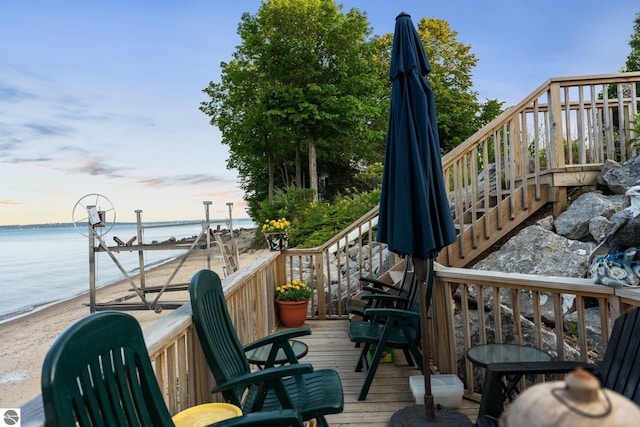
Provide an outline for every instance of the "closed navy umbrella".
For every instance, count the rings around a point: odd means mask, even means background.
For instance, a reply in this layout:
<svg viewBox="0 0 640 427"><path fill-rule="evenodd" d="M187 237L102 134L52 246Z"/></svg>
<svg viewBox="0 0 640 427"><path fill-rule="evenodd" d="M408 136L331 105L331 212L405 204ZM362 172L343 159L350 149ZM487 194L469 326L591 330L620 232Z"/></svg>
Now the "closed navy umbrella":
<svg viewBox="0 0 640 427"><path fill-rule="evenodd" d="M392 96L386 148L378 230L378 240L387 244L390 250L400 255L427 259L436 257L440 250L457 239L446 194L440 156L440 146L436 118L435 99L431 86L424 76L432 70L409 15L402 14L397 17L391 58L390 77L392 81Z"/></svg>
<svg viewBox="0 0 640 427"><path fill-rule="evenodd" d="M431 87L425 76L432 70L416 30L408 14L401 13L396 19L390 69L392 92L378 227L378 241L387 244L390 250L402 256L409 256L413 258L416 277L421 288L421 311L423 356L425 380L425 414L428 421L435 420L435 411L429 375L430 357L426 335L426 322L427 310L425 286L428 271L431 284L433 260L442 248L454 242L457 238L448 203L442 170L434 95Z"/></svg>

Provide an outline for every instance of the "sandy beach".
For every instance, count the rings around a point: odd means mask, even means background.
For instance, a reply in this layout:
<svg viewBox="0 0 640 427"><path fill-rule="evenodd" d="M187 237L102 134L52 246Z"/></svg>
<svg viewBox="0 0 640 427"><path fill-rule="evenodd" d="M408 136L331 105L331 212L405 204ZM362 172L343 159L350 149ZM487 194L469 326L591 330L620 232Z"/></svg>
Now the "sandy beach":
<svg viewBox="0 0 640 427"><path fill-rule="evenodd" d="M43 359L48 349L60 333L76 320L89 314L89 297L88 293L43 308L18 318L7 320L0 324L0 333L6 345L0 348L0 407L18 407L40 394L40 373ZM194 273L208 266L206 256L200 251L189 256L176 274L170 284L188 283ZM132 294L130 283L124 277L123 280L101 288L96 293L96 302L101 303L108 302ZM163 286L174 272L181 259L177 259L146 272L146 286ZM237 240L240 254L240 264L241 268L264 254L267 250L254 251L247 249L254 232L253 230L241 230ZM160 314L150 310L127 311L138 319L143 328L173 311L164 309ZM164 293L159 301L188 302L188 293L184 291L173 291ZM211 258L211 269L224 278L222 258ZM146 299L152 301L156 298L156 294L149 294ZM141 302L140 298L136 296L130 302ZM133 276L134 283L139 284L138 276Z"/></svg>

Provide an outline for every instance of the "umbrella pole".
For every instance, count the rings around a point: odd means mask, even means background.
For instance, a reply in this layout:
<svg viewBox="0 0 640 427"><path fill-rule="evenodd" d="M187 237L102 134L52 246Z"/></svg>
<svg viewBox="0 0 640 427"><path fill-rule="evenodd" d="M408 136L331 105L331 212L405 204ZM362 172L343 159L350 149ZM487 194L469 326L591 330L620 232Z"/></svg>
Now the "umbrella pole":
<svg viewBox="0 0 640 427"><path fill-rule="evenodd" d="M430 357L431 355L429 343L429 335L427 329L427 302L426 285L427 275L431 281L432 277L433 260L421 258L414 258L414 266L419 286L420 298L420 311L421 331L422 351L425 395L424 393L425 417L427 421L431 421L435 420L435 405L431 387L430 374Z"/></svg>
<svg viewBox="0 0 640 427"><path fill-rule="evenodd" d="M457 410L438 406L436 418L436 408L431 386L430 366L431 352L427 322L427 302L430 295L427 291L427 284L432 285L433 281L433 258L413 258L415 275L420 294L420 313L423 368L425 383L424 405L413 405L402 409L393 414L387 426L391 427L421 427L427 425L431 427L473 427L474 425L467 416Z"/></svg>

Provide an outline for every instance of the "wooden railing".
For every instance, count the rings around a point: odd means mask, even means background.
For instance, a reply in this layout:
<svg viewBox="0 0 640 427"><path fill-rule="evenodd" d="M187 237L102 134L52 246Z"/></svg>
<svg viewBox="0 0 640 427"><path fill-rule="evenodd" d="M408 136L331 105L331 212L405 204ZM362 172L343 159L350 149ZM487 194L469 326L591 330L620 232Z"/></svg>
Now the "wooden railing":
<svg viewBox="0 0 640 427"><path fill-rule="evenodd" d="M207 366L191 321L191 306L187 304L171 315L153 325L145 331L145 337L161 388L164 392L171 413L176 413L183 409L197 404L211 401L212 397L210 391L215 384ZM284 280L282 259L278 253L271 253L222 280L228 308L239 338L245 344L274 332L277 324L273 296L275 292L275 286ZM173 331L168 334L167 329Z"/></svg>
<svg viewBox="0 0 640 427"><path fill-rule="evenodd" d="M553 277L453 268L438 266L430 315L430 336L438 339L431 342L433 362L441 373L455 373L464 380L468 395L472 396L477 388L472 367L465 357L466 350L474 345L491 342L508 342L532 345L550 352L558 359L579 360L597 362L604 352L613 320L633 306L640 306L640 290L628 288L613 288L595 284L589 279ZM191 310L188 304L145 330L145 336L156 371L171 412L175 413L187 407L215 400L210 391L214 384L191 323ZM223 281L228 306L242 343L246 343L267 335L275 330L276 322L272 296L276 283L280 283L278 270L282 270L286 254L271 253ZM563 297L575 297L577 322L567 329L563 323ZM599 323L587 326L584 301L591 298L591 305L597 307ZM541 312L542 299L551 301L551 314ZM599 337L591 337L593 327L600 328ZM530 310L522 310L525 300L530 301ZM482 316L478 312L478 307L483 307ZM512 316L519 312L522 316Z"/></svg>
<svg viewBox="0 0 640 427"><path fill-rule="evenodd" d="M608 159L623 160L634 153L626 148L626 142L635 135L627 131L631 117L638 112L637 86L640 81L640 73L610 75L549 80L517 106L510 108L460 146L443 157L443 170L449 186L453 214L460 233L458 241L441 253L432 303L430 330L437 343L430 342L434 363L442 373L455 373L464 378L468 393L472 395L476 387L472 368L463 356L467 348L480 343L514 341L544 347L543 333L548 328L556 348L546 348L562 358L571 356L584 360L599 356L605 346L612 321L630 306L640 305L639 290L623 288L610 288L594 284L589 280L512 274L455 268L465 265L547 202L552 202L559 209L566 205L566 187L593 183L603 162ZM358 285L357 277L365 271L376 277L395 264L395 260L384 245L374 243L378 212L376 207L321 247L310 249L295 249L271 253L223 280L228 305L241 341L245 343L272 333L276 325L273 297L275 286L296 277L312 285L317 292L309 316L321 319L344 317L344 305ZM214 384L193 329L188 303L144 331L155 369L171 413L214 399L208 392ZM600 349L590 345L583 302L591 297L599 313ZM22 407L22 426L44 425L41 400L39 396ZM577 323L569 333L562 326L562 295L573 295L577 301ZM553 329L538 307L542 298L551 298ZM524 322L519 315L508 317L509 312L521 314L523 298L533 302ZM568 355L564 343L568 340L577 342L577 354ZM499 177L485 187L482 176ZM469 325L478 324L477 334ZM478 316L472 309L482 307Z"/></svg>
<svg viewBox="0 0 640 427"><path fill-rule="evenodd" d="M561 360L597 361L606 346L612 321L626 308L616 296L614 288L594 284L592 280L506 273L455 268L439 267L436 272L436 280L430 314L430 335L437 338L437 343L431 342L434 365L443 372L456 374L465 381L466 388L471 394L478 387L472 366L465 357L466 350L475 345L489 343L509 343L524 344L543 349ZM563 299L569 296L575 299L577 322L569 328L564 323ZM585 301L588 297L598 312L598 324L589 323L590 328L601 328L601 332L594 338L585 320ZM634 303L640 305L640 293ZM601 343L599 348L594 348L594 343ZM572 348L565 344L571 342Z"/></svg>
<svg viewBox="0 0 640 427"><path fill-rule="evenodd" d="M361 275L378 277L396 263L395 255L387 251L386 246L375 241L375 232L378 216L378 207L376 207L321 246L308 249L290 249L283 251L285 258L287 280L296 279L302 280L314 289L316 295L310 305L309 317L321 319L334 318L346 318L346 303L350 297L356 293L360 285L358 280Z"/></svg>
<svg viewBox="0 0 640 427"><path fill-rule="evenodd" d="M515 274L445 267L438 266L430 315L431 337L437 337L437 343L432 339L430 347L435 365L441 373L454 373L464 379L468 397L477 397L473 369L463 356L470 346L488 342L512 342L530 344L554 353L560 359L570 357L582 360L596 360L606 345L611 324L616 317L631 306L640 306L640 290L625 288L612 288L594 284L590 280ZM148 327L144 332L151 359L171 414L191 406L216 400L217 396L209 394L214 381L206 364L191 319L191 306L187 304ZM246 343L272 333L277 324L273 301L274 287L285 278L285 261L291 256L284 253L272 252L223 280L228 306L241 342ZM562 327L551 328L539 308L541 299L549 298L552 302L555 325L562 325L562 295L570 295L576 298L577 322L569 333ZM591 345L585 320L584 303L585 298L592 298L598 308L601 345L597 349ZM37 397L22 407L23 426L44 426L44 421L41 398ZM526 320L508 313L520 313L523 299L532 301L530 313L524 315ZM569 355L563 342L577 342L576 353ZM555 345L543 340L545 334L554 336ZM477 314L477 306L483 306L483 315ZM487 319L484 312L493 312Z"/></svg>

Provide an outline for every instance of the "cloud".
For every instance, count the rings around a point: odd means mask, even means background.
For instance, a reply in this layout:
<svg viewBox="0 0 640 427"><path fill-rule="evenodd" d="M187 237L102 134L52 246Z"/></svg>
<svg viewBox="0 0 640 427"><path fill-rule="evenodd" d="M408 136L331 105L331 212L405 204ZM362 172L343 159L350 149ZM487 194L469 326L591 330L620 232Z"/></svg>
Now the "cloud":
<svg viewBox="0 0 640 427"><path fill-rule="evenodd" d="M9 200L1 200L0 198L0 205L11 206L16 206L23 205L25 204L21 202L17 202Z"/></svg>
<svg viewBox="0 0 640 427"><path fill-rule="evenodd" d="M32 156L34 157L21 156L23 157L17 156L13 157L7 160L12 163L18 164L35 163L45 163L50 162L56 160L52 157L48 157L43 155Z"/></svg>
<svg viewBox="0 0 640 427"><path fill-rule="evenodd" d="M20 144L21 140L15 137L9 135L6 139L0 142L0 158L7 157L8 152L16 148ZM7 133L0 131L0 135L8 135Z"/></svg>
<svg viewBox="0 0 640 427"><path fill-rule="evenodd" d="M33 99L35 96L31 93L22 90L17 87L8 85L1 81L0 82L0 102L9 103L15 103L20 102L24 100Z"/></svg>
<svg viewBox="0 0 640 427"><path fill-rule="evenodd" d="M76 152L84 156L87 151L82 148L67 145L60 147L46 147L48 153L44 154L44 148L40 149L38 153L34 152L22 153L19 154L10 152L11 150L20 148L21 141L17 141L15 144L0 144L0 157L5 157L4 161L18 164L55 162L62 160L67 164L70 160L69 153L73 156Z"/></svg>
<svg viewBox="0 0 640 427"><path fill-rule="evenodd" d="M186 175L175 178L179 181L190 184L198 184L216 182L224 181L229 182L235 182L236 178L233 176L220 175L198 174L191 175Z"/></svg>
<svg viewBox="0 0 640 427"><path fill-rule="evenodd" d="M119 172L123 169L112 165L94 156L88 156L68 162L76 166L62 168L64 171L72 173L82 173L94 176L101 176L107 178L123 178L126 176Z"/></svg>
<svg viewBox="0 0 640 427"><path fill-rule="evenodd" d="M151 188L158 187L163 187L168 185L167 181L166 183L166 178L142 178L144 179L139 179L138 178L137 183L142 185L142 186Z"/></svg>
<svg viewBox="0 0 640 427"><path fill-rule="evenodd" d="M51 152L55 151L55 143L50 139L62 137L68 139L76 132L74 127L62 125L53 125L35 122L17 123L0 122L0 160L11 162L18 162L22 163L32 161L41 161L43 157L49 158Z"/></svg>
<svg viewBox="0 0 640 427"><path fill-rule="evenodd" d="M67 136L73 133L73 128L69 126L50 125L38 123L25 123L24 127L35 132L39 136Z"/></svg>
<svg viewBox="0 0 640 427"><path fill-rule="evenodd" d="M203 184L210 184L224 182L235 183L236 178L232 176L200 174L194 174L192 175L164 176L162 177L151 177L139 179L138 183L146 187L161 187L181 185L196 186Z"/></svg>

